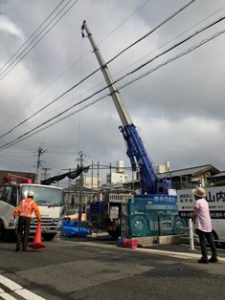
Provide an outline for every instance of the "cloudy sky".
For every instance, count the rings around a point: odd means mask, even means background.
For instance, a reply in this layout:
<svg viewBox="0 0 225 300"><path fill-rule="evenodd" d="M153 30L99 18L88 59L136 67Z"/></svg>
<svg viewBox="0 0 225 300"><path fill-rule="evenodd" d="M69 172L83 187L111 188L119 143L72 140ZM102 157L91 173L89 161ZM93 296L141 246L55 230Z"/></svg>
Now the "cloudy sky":
<svg viewBox="0 0 225 300"><path fill-rule="evenodd" d="M106 97L94 104L89 104L107 94L106 90L91 98L80 106L75 104L96 92L106 85L102 74L98 72L61 97L69 89L99 67L95 56L87 38L82 39L80 30L83 20L87 21L88 26L105 60L108 61L121 51L148 33L191 0L109 0L34 0L30 1L0 0L0 151L0 169L17 171L36 172L37 152L39 147L46 151L41 155L42 167L49 168L49 175L54 176L76 166L79 151L84 153L85 165L95 163L115 165L118 160L125 161L126 167L130 165L126 155L126 147L119 129L121 122L111 97ZM120 90L124 104L143 141L150 158L154 163L161 164L169 160L173 170L205 164L212 164L220 170L225 170L225 124L224 120L225 108L224 96L225 92L224 76L225 62L225 34L215 35L225 30L225 21L220 22L158 58L156 56L212 22L225 15L225 4L223 0L196 0L187 8L151 34L111 62L108 66L115 80L155 57L154 61L116 84L119 88L127 83L131 83ZM159 65L200 44L203 40L208 42L193 51L157 69ZM57 115L61 118L72 113L72 115L49 127L53 121L45 123ZM36 113L54 100L54 103ZM61 113L74 105L66 114ZM42 130L35 134L35 127Z"/></svg>

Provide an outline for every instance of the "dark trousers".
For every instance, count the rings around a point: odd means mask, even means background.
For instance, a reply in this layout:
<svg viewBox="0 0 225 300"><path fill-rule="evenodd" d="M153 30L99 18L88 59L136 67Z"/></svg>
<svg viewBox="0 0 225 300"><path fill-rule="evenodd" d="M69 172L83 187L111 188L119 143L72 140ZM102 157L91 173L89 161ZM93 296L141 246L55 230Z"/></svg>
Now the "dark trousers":
<svg viewBox="0 0 225 300"><path fill-rule="evenodd" d="M20 216L18 221L17 234L17 248L21 248L21 243L22 245L23 250L26 250L27 248L29 235L31 219L32 218L28 217Z"/></svg>
<svg viewBox="0 0 225 300"><path fill-rule="evenodd" d="M215 258L217 257L217 251L216 247L212 233L213 232L204 232L198 229L196 229L196 233L198 234L200 245L202 256L203 258L208 259L207 254L208 256L207 247L207 241L212 253L212 257Z"/></svg>

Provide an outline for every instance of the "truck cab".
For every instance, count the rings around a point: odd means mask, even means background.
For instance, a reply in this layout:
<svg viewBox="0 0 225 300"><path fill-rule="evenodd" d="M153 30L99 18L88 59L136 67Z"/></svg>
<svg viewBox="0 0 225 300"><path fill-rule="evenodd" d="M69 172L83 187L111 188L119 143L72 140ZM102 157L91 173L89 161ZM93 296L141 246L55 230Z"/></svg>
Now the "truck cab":
<svg viewBox="0 0 225 300"><path fill-rule="evenodd" d="M42 223L42 237L46 240L50 240L54 238L58 231L59 224L63 206L63 190L60 188L51 186L47 186L36 184L6 184L0 187L0 236L4 239L12 239L15 235L15 231L17 223L17 219L18 218L14 219L12 212L22 199L27 197L28 191L33 191L35 195L34 198L39 208L41 213ZM35 230L36 232L37 221L36 217L33 214L30 229L30 234L34 236Z"/></svg>

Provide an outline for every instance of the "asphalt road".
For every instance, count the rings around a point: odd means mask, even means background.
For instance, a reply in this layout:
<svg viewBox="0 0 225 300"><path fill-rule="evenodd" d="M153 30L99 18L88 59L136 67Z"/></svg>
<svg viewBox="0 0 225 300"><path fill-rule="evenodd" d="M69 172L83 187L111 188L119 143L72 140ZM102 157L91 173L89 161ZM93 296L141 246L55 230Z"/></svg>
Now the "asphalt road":
<svg viewBox="0 0 225 300"><path fill-rule="evenodd" d="M0 299L22 299L37 300L46 299L50 300L67 299L84 299L109 300L132 299L149 300L162 299L170 300L179 299L186 300L195 299L199 300L204 299L225 300L225 258L217 264L200 265L196 262L200 254L196 252L185 254L184 250L180 251L174 248L168 249L126 249L117 247L114 241L99 240L97 244L83 239L63 240L58 238L51 242L45 242L46 248L39 250L31 249L27 252L15 252L13 243L0 242Z"/></svg>

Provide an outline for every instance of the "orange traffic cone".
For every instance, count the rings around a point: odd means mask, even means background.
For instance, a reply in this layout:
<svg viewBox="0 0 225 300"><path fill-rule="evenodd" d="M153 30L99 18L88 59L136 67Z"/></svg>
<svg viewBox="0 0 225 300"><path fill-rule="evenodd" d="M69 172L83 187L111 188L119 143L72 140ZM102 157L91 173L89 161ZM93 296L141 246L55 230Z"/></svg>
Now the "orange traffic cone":
<svg viewBox="0 0 225 300"><path fill-rule="evenodd" d="M33 242L30 246L29 244L29 246L34 249L37 249L45 247L46 246L42 244L42 235L41 226L41 222L38 222L37 228L36 231Z"/></svg>

